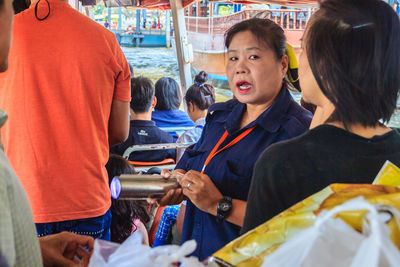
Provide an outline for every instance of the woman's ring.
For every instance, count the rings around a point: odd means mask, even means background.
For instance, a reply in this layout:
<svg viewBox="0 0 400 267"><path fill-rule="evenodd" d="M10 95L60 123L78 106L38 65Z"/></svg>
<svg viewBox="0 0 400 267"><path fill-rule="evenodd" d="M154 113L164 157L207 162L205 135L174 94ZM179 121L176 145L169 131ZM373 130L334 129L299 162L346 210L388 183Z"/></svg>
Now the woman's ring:
<svg viewBox="0 0 400 267"><path fill-rule="evenodd" d="M190 190L190 187L192 183L190 182L189 182L186 187L187 187L188 190Z"/></svg>

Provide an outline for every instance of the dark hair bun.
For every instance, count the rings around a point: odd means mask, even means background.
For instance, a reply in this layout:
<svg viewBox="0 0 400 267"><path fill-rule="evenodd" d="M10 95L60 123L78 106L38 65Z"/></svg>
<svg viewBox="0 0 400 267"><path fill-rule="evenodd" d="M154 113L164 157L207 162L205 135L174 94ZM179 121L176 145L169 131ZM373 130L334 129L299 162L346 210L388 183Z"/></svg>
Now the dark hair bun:
<svg viewBox="0 0 400 267"><path fill-rule="evenodd" d="M199 74L196 75L194 79L194 82L197 83L205 83L208 79L208 74L204 71L200 71Z"/></svg>

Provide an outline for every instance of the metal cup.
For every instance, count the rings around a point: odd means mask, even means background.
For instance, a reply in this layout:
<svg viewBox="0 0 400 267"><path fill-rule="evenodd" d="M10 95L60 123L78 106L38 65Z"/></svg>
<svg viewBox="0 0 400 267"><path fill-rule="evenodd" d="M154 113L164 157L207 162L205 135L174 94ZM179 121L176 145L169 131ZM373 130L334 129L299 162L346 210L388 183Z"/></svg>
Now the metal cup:
<svg viewBox="0 0 400 267"><path fill-rule="evenodd" d="M163 197L169 190L178 188L180 186L177 179L174 177L167 179L164 178L160 175L141 175L125 174L118 177L114 177L110 185L111 194L113 199L126 200L141 200L149 198L153 198L158 199Z"/></svg>

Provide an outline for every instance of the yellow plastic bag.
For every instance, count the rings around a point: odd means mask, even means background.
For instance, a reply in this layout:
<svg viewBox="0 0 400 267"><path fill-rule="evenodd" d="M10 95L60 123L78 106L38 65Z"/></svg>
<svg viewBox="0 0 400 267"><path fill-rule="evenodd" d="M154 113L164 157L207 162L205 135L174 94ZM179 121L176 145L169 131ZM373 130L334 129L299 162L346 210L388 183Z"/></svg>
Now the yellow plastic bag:
<svg viewBox="0 0 400 267"><path fill-rule="evenodd" d="M256 228L226 245L225 247L213 254L212 259L226 266L237 266L241 267L254 266L260 266L263 262L265 257L271 253L276 249L284 242L288 240L299 232L313 225L316 217L322 210L332 208L358 196L363 196L368 202L373 203L386 204L400 210L400 188L389 186L362 184L333 184L328 187L293 206ZM339 213L338 216L355 229L361 231L363 224L363 218L366 211L359 210L357 211L348 211ZM400 234L399 227L395 218L392 218L388 224L391 231L391 239L396 246L400 249Z"/></svg>
<svg viewBox="0 0 400 267"><path fill-rule="evenodd" d="M400 186L400 168L399 168L395 165L389 161L386 161L374 181L373 184L379 185Z"/></svg>

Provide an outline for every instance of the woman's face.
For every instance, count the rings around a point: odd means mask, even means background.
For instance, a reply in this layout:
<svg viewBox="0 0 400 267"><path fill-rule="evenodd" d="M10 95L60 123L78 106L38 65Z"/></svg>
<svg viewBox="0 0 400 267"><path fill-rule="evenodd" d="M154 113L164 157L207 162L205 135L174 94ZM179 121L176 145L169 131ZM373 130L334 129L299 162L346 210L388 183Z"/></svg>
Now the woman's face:
<svg viewBox="0 0 400 267"><path fill-rule="evenodd" d="M11 29L14 13L11 0L5 0L3 4L0 7L0 72L3 72L7 70L8 66L8 54L10 46L11 38Z"/></svg>
<svg viewBox="0 0 400 267"><path fill-rule="evenodd" d="M229 82L230 87L234 95L240 102L252 105L270 105L275 98L279 93L282 85L282 81L286 74L288 62L286 54L282 59L277 59L273 51L260 42L249 30L237 33L233 38L228 48L228 62L226 68L226 72Z"/></svg>

